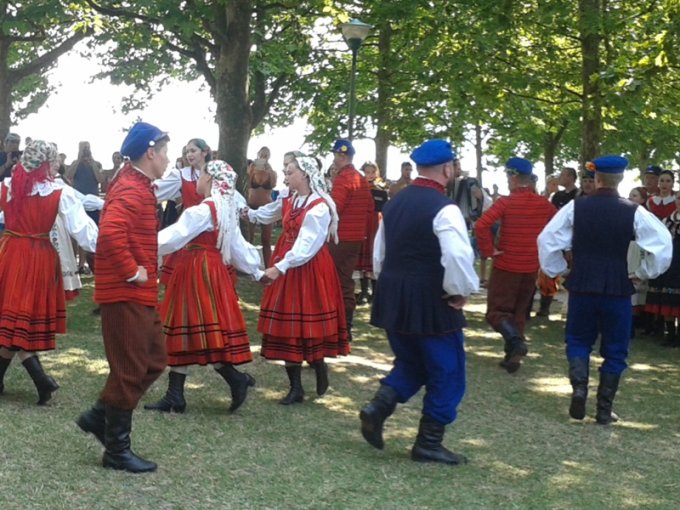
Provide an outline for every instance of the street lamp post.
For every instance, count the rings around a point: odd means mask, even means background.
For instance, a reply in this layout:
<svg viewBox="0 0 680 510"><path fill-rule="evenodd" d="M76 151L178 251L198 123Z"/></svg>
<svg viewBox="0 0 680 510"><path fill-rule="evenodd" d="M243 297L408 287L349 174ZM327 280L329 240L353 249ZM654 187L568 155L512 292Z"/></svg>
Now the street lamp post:
<svg viewBox="0 0 680 510"><path fill-rule="evenodd" d="M373 26L362 22L353 18L350 22L341 24L342 35L345 41L352 52L352 64L350 82L349 115L348 128L348 136L349 140L353 140L353 135L355 111L355 83L357 56L359 48Z"/></svg>

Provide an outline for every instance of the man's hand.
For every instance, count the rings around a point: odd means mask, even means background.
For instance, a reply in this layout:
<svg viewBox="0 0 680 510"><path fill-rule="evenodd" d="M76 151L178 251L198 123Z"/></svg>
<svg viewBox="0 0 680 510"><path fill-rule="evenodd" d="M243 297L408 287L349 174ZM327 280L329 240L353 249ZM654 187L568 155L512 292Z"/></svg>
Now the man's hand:
<svg viewBox="0 0 680 510"><path fill-rule="evenodd" d="M143 284L148 282L148 273L145 267L141 266L138 266L138 278L132 283Z"/></svg>
<svg viewBox="0 0 680 510"><path fill-rule="evenodd" d="M496 257L502 255L504 252L495 248L494 249L494 253L493 251L492 257Z"/></svg>
<svg viewBox="0 0 680 510"><path fill-rule="evenodd" d="M467 298L463 296L457 295L453 296L449 296L447 299L447 305L455 309L459 310L463 308L467 301Z"/></svg>

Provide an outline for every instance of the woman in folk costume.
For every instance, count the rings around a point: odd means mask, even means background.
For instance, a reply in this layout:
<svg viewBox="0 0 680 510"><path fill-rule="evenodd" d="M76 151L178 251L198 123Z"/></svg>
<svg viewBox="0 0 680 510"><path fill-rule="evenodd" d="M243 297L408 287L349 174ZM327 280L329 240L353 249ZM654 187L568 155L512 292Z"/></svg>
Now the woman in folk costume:
<svg viewBox="0 0 680 510"><path fill-rule="evenodd" d="M264 290L257 330L263 335L261 353L265 358L285 361L291 391L279 402L284 405L303 402L304 394L301 379L301 363L306 360L316 370L316 392L322 396L328 388L328 372L324 358L348 354L350 350L348 340L342 292L336 270L325 241L330 237L337 243L337 216L334 203L324 190L325 181L315 159L302 155L287 165L286 174L291 195L284 199L247 212L249 221L266 224L282 219L283 230L272 255L272 266L265 270L265 277L273 283Z"/></svg>
<svg viewBox="0 0 680 510"><path fill-rule="evenodd" d="M255 385L255 380L248 374L240 372L234 366L252 361L246 325L226 266L231 265L259 280L264 274L260 267L260 258L257 249L246 242L240 231L234 199L234 192L237 175L227 163L218 160L207 163L199 177L197 189L206 199L200 204L186 209L177 222L161 231L158 237L160 256L176 252L173 271L167 283L165 297L161 305L161 318L163 322L170 370L168 391L161 400L153 404L145 405L145 409L183 413L186 406L183 390L188 366L211 364L230 386L232 401L229 411L235 411L245 400L248 387Z"/></svg>
<svg viewBox="0 0 680 510"><path fill-rule="evenodd" d="M4 388L3 377L13 357L17 354L31 377L38 392L38 405L44 405L59 387L53 378L45 374L36 352L55 349L57 333L65 333L66 323L65 296L57 252L50 243L49 235L58 215L63 219L66 229L82 248L94 253L98 231L96 225L86 214L82 204L76 197L73 189L54 181L50 172L51 165L58 166L58 154L55 146L37 139L27 146L11 178L4 181L0 188L0 208L5 214L6 229L0 243L0 394Z"/></svg>

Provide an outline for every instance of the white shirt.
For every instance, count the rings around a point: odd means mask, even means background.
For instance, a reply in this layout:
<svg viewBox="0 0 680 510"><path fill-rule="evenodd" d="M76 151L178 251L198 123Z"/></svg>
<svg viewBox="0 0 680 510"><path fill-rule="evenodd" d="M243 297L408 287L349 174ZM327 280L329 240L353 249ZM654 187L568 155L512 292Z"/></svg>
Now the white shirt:
<svg viewBox="0 0 680 510"><path fill-rule="evenodd" d="M307 210L300 230L292 248L284 255L283 259L273 265L284 274L288 269L301 266L310 261L323 246L326 241L331 220L330 210L326 202L322 202ZM256 210L248 209L248 218L252 223L269 224L281 219L283 200L280 198L275 201L260 207ZM307 197L297 196L294 200L294 207L299 207L303 205ZM309 197L308 204L321 197L313 192Z"/></svg>
<svg viewBox="0 0 680 510"><path fill-rule="evenodd" d="M210 206L204 202L200 204L186 209L175 224L169 226L158 233L158 254L162 256L177 251L182 248L201 233L215 231ZM236 228L230 235L229 244L230 242L231 259L230 263L238 270L251 276L258 281L264 273L261 268L261 260L258 250L244 239L240 229Z"/></svg>
<svg viewBox="0 0 680 510"><path fill-rule="evenodd" d="M191 167L185 167L180 170L174 168L167 171L162 178L153 181L156 198L159 203L169 200L176 201L181 198L182 179L191 182L196 182L198 177ZM234 189L234 200L238 211L247 205L246 200L240 192Z"/></svg>
<svg viewBox="0 0 680 510"><path fill-rule="evenodd" d="M469 241L468 231L460 209L455 205L447 205L441 209L432 221L432 231L438 239L442 255L440 261L444 269L443 288L448 296L466 296L479 291L479 279L474 267L474 254ZM385 255L385 235L383 222L381 222L375 237L373 256L373 268L376 279L381 271Z"/></svg>
<svg viewBox="0 0 680 510"><path fill-rule="evenodd" d="M636 207L634 219L635 240L640 248L645 252L639 266L635 271L635 277L642 279L648 279L655 278L668 269L672 258L672 239L670 233L663 223L643 207ZM551 278L564 273L567 269L567 264L562 251L570 251L572 246L574 219L574 200L562 207L545 227L537 239L540 265L544 273Z"/></svg>

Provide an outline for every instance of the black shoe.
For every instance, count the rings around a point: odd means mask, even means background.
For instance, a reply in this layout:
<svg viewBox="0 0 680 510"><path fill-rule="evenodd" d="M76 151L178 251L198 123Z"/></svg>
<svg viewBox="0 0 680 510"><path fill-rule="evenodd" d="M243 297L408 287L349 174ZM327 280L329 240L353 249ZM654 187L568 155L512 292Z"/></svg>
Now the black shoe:
<svg viewBox="0 0 680 510"><path fill-rule="evenodd" d="M105 408L104 404L101 400L97 400L91 409L81 414L75 422L82 431L93 434L99 441L103 445L105 445Z"/></svg>
<svg viewBox="0 0 680 510"><path fill-rule="evenodd" d="M570 418L581 420L585 417L586 411L586 403L588 390L589 368L589 360L585 358L573 358L569 360L569 377L573 391L569 411Z"/></svg>
<svg viewBox="0 0 680 510"><path fill-rule="evenodd" d="M613 403L619 384L620 376L615 374L600 372L600 381L597 394L597 403L596 422L601 425L607 425L619 420L618 416L612 412Z"/></svg>
<svg viewBox="0 0 680 510"><path fill-rule="evenodd" d="M445 426L436 421L427 415L421 417L418 435L411 452L411 459L418 462L433 462L451 465L456 465L467 464L467 458L461 455L452 452L443 446L442 442L445 430Z"/></svg>
<svg viewBox="0 0 680 510"><path fill-rule="evenodd" d="M223 364L221 367L214 369L220 374L230 387L232 402L229 408L229 412L235 412L244 402L246 400L248 388L255 386L256 382L254 378L248 374L240 372L231 364Z"/></svg>
<svg viewBox="0 0 680 510"><path fill-rule="evenodd" d="M372 400L363 407L360 412L361 428L362 435L367 442L377 449L384 449L383 433L384 423L389 416L394 412L398 401L398 395L392 387L383 384L379 388Z"/></svg>
<svg viewBox="0 0 680 510"><path fill-rule="evenodd" d="M505 368L507 372L511 374L515 372L520 368L522 360L528 353L528 348L522 336L516 326L510 320L505 320L495 328L503 337L505 344L504 348L506 356L502 363L498 363L501 367Z"/></svg>
<svg viewBox="0 0 680 510"><path fill-rule="evenodd" d="M54 378L45 374L37 354L26 359L22 363L31 377L38 392L38 397L37 405L44 405L52 398L52 393L59 389L59 386Z"/></svg>
<svg viewBox="0 0 680 510"><path fill-rule="evenodd" d="M105 425L105 450L102 463L105 468L126 471L132 473L138 473L151 472L157 470L157 464L146 460L136 455L131 449L131 444L130 435L132 423L132 411L118 409L107 406L105 412L106 416Z"/></svg>
<svg viewBox="0 0 680 510"><path fill-rule="evenodd" d="M508 373L512 374L519 370L523 359L528 353L528 348L526 344L523 339L519 339L519 340L511 346L509 351L507 355L508 358L505 364L505 368Z"/></svg>
<svg viewBox="0 0 680 510"><path fill-rule="evenodd" d="M316 378L316 389L317 395L321 396L325 394L329 386L328 371L328 366L324 360L320 360L312 364L315 370Z"/></svg>
<svg viewBox="0 0 680 510"><path fill-rule="evenodd" d="M302 403L304 399L304 392L301 380L301 367L300 363L295 365L286 365L285 369L287 373L290 385L290 389L287 395L283 399L279 401L279 404L284 405L289 405L297 403Z"/></svg>
<svg viewBox="0 0 680 510"><path fill-rule="evenodd" d="M0 356L0 395L4 394L4 376L13 358L6 358Z"/></svg>
<svg viewBox="0 0 680 510"><path fill-rule="evenodd" d="M184 386L186 375L175 371L170 370L169 377L168 388L165 395L158 401L154 403L144 405L144 409L168 413L173 412L180 414L184 413L186 406L186 402L184 398Z"/></svg>

